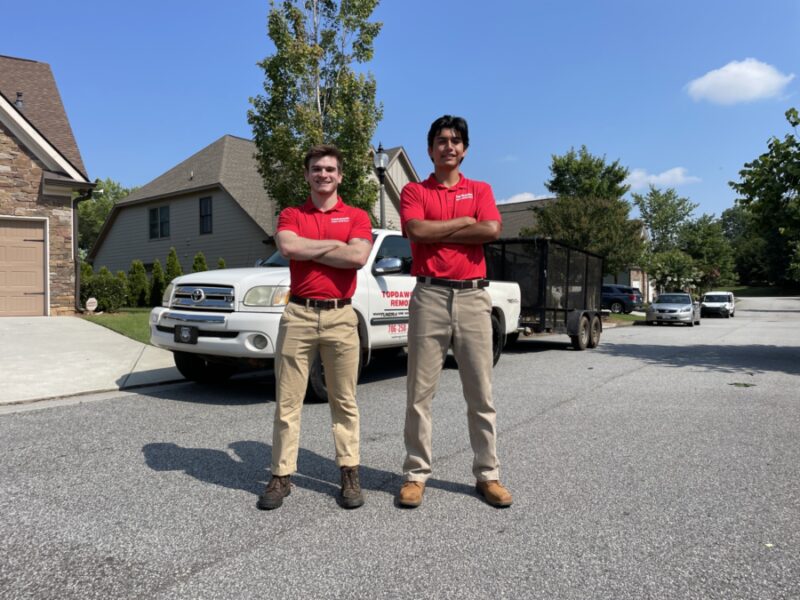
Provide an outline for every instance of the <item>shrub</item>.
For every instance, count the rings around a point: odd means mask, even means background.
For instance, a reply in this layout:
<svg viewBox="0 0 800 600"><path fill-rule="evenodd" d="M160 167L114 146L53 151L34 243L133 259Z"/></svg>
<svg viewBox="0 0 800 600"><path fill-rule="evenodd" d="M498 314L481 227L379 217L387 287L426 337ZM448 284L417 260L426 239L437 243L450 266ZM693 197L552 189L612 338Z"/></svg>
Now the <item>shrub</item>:
<svg viewBox="0 0 800 600"><path fill-rule="evenodd" d="M183 274L179 259L175 248L171 246L166 262L166 282L168 283L177 277Z"/></svg>
<svg viewBox="0 0 800 600"><path fill-rule="evenodd" d="M194 258L192 268L192 272L201 272L209 270L204 256L202 252L198 251Z"/></svg>
<svg viewBox="0 0 800 600"><path fill-rule="evenodd" d="M226 268L226 264L224 259L221 257L220 257L217 262L217 269L224 269Z"/></svg>
<svg viewBox="0 0 800 600"><path fill-rule="evenodd" d="M116 278L120 281L123 287L124 299L123 306L128 305L129 301L129 287L127 275L123 270L119 270L116 274Z"/></svg>
<svg viewBox="0 0 800 600"><path fill-rule="evenodd" d="M148 291L149 285L145 268L142 262L138 259L132 261L129 272L128 285L128 305L132 307L141 307L148 306Z"/></svg>
<svg viewBox="0 0 800 600"><path fill-rule="evenodd" d="M150 302L151 306L158 306L161 304L162 298L166 285L166 281L164 271L159 260L156 259L153 265L151 278L150 297Z"/></svg>
<svg viewBox="0 0 800 600"><path fill-rule="evenodd" d="M105 266L100 271L91 278L87 286L87 298L92 297L96 298L98 304L97 311L116 312L125 303L125 288L123 282L112 274Z"/></svg>

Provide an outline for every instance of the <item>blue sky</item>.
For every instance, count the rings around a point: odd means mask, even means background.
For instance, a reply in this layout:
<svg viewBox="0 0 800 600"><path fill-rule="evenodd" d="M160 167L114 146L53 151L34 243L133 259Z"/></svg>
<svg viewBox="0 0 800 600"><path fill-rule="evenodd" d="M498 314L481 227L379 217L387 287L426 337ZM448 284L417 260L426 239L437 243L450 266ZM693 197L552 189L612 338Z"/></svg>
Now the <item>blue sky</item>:
<svg viewBox="0 0 800 600"><path fill-rule="evenodd" d="M590 152L620 162L631 170L632 183L645 193L648 182L673 188L699 205L698 213L722 213L736 198L727 184L746 163L765 151L768 138L790 133L783 114L791 106L800 107L800 3L796 0L740 1L735 0L587 1L383 0L374 17L384 22L369 69L375 74L385 114L373 142L405 147L421 177L429 173L425 136L432 120L444 113L463 115L470 123L471 146L463 168L467 176L491 182L499 202L545 195L551 156L585 144ZM127 186L144 184L224 134L252 137L246 119L249 98L262 92L263 73L255 64L273 51L266 33L267 0L139 0L135 2L29 0L4 5L0 53L50 63L90 176L114 179Z"/></svg>

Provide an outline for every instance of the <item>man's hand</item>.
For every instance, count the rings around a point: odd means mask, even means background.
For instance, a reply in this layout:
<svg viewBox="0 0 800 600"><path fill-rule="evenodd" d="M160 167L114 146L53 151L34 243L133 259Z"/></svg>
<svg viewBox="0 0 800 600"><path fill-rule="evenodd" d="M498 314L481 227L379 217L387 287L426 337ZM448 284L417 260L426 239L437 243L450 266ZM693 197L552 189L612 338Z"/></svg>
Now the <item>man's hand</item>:
<svg viewBox="0 0 800 600"><path fill-rule="evenodd" d="M278 249L283 257L288 259L300 261L313 260L335 249L347 246L344 242L337 240L314 240L302 237L292 231L284 230L277 233L275 238Z"/></svg>

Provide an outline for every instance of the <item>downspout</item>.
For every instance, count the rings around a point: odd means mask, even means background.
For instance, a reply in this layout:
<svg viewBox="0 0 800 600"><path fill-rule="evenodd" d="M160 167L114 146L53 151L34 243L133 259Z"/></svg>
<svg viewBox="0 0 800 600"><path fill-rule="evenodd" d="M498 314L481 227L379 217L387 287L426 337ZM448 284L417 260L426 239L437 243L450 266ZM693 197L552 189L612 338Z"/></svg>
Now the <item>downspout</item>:
<svg viewBox="0 0 800 600"><path fill-rule="evenodd" d="M75 274L75 293L74 295L75 309L77 313L83 313L84 309L80 305L80 258L78 244L78 207L79 203L91 198L94 189L98 183L86 184L92 187L82 188L83 195L77 196L73 201L73 251Z"/></svg>

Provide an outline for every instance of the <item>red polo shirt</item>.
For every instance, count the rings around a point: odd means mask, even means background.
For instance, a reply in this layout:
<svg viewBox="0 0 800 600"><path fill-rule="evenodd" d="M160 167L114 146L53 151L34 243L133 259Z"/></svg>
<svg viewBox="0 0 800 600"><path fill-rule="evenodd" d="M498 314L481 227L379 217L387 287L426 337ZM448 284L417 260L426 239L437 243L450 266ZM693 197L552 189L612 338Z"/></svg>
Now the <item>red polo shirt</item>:
<svg viewBox="0 0 800 600"><path fill-rule="evenodd" d="M285 208L280 214L276 232L286 230L295 232L300 237L317 240L339 240L346 243L355 238L373 240L370 219L365 211L345 204L340 197L335 207L326 212L317 210L310 197L302 206ZM352 298L356 287L357 269L347 269L328 266L312 260L302 261L290 260L291 293L302 297L319 299Z"/></svg>
<svg viewBox="0 0 800 600"><path fill-rule="evenodd" d="M449 188L441 185L432 174L427 180L419 183L408 183L401 192L401 223L404 230L407 222L414 219L425 220L446 220L469 215L479 221L502 221L491 188L487 183L468 179L462 175L457 184ZM413 264L412 275L463 280L486 277L486 269L482 244L426 243L411 242Z"/></svg>

